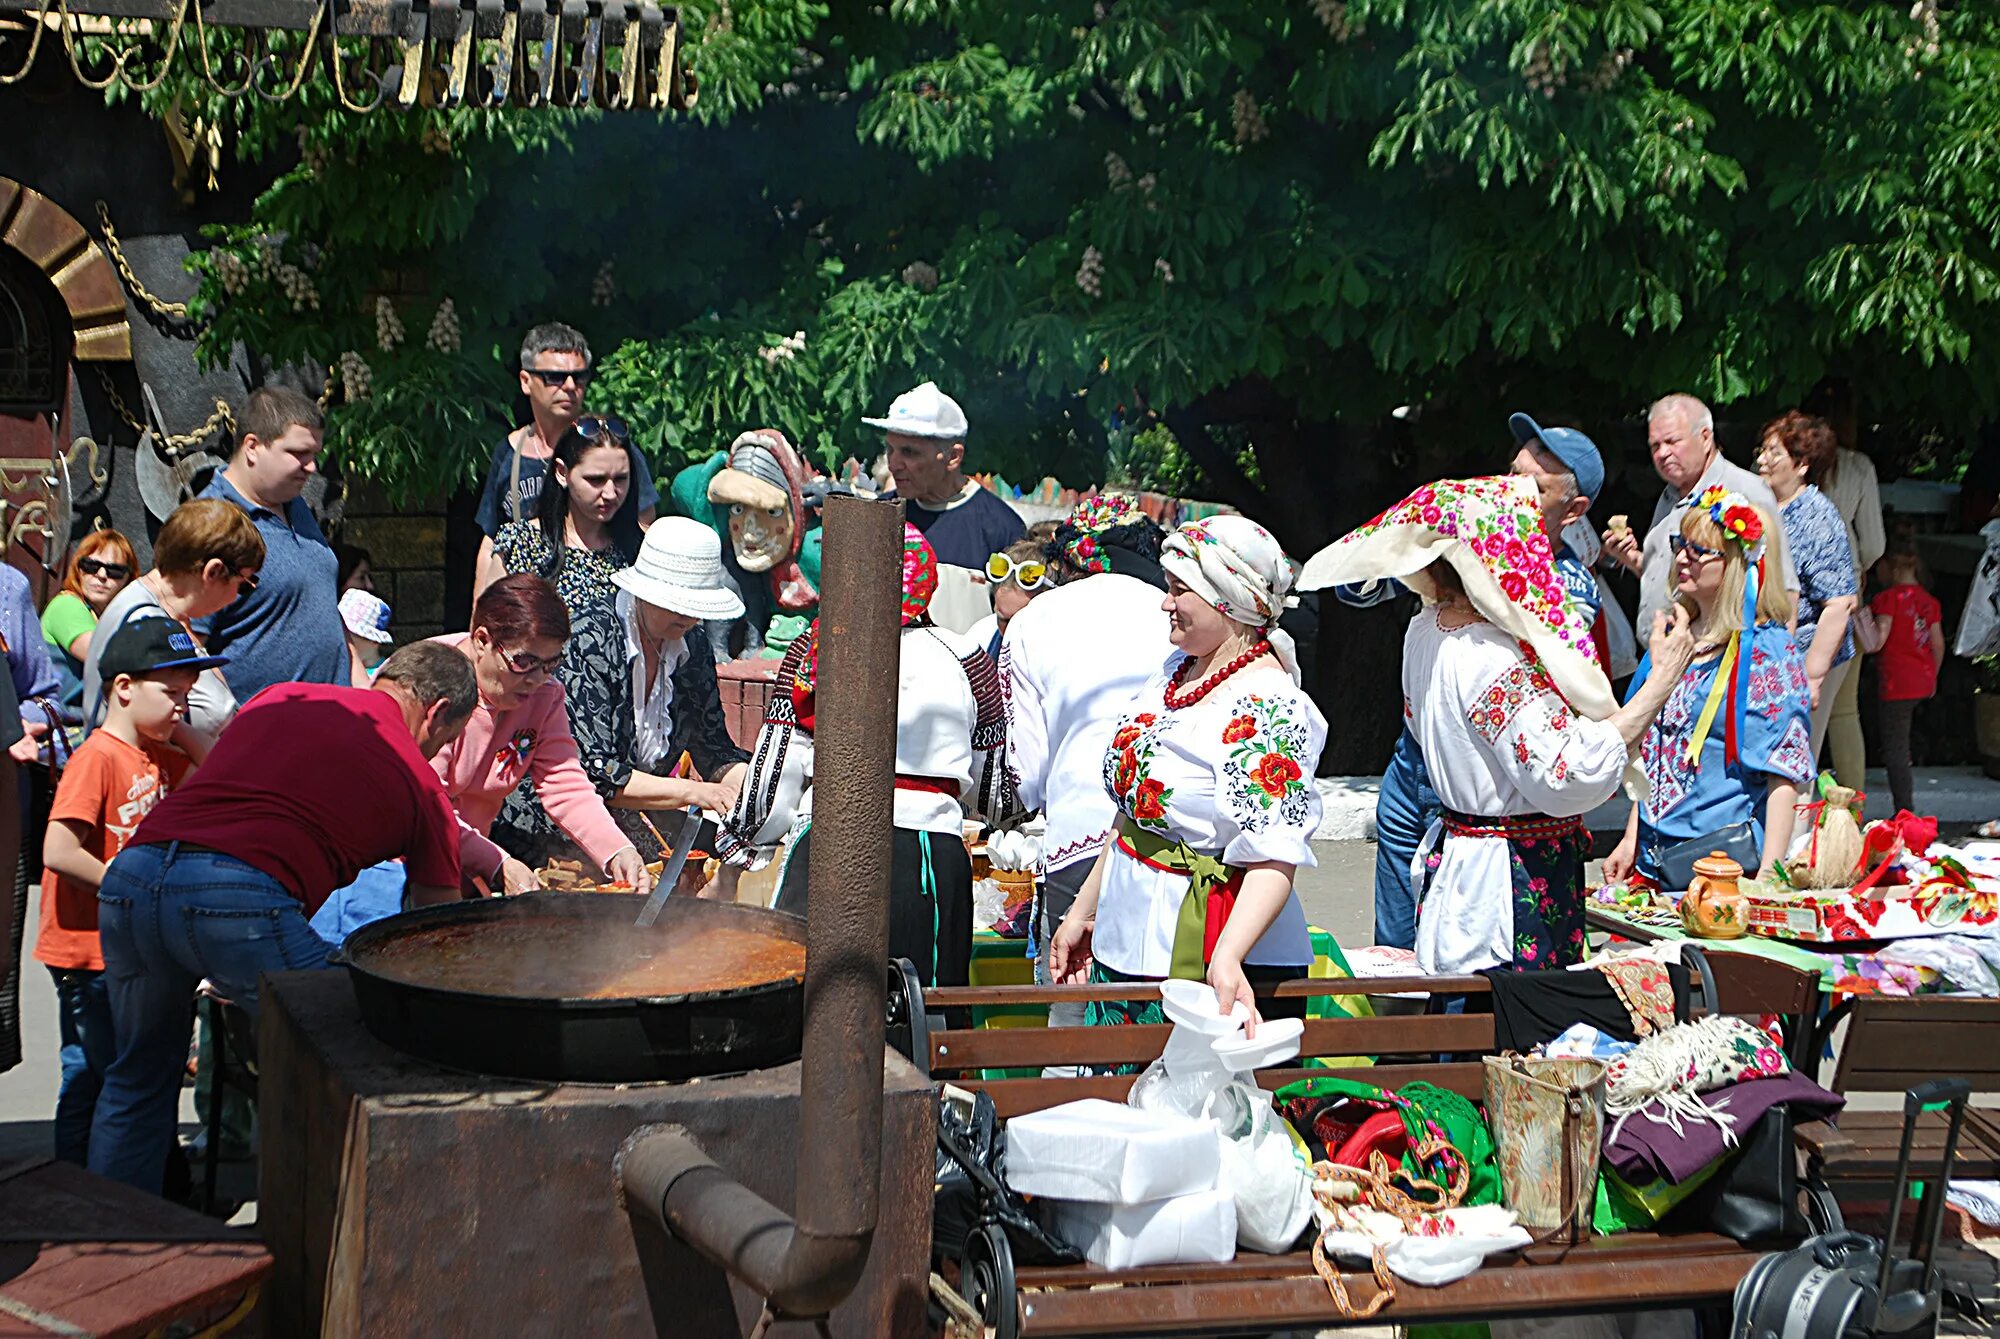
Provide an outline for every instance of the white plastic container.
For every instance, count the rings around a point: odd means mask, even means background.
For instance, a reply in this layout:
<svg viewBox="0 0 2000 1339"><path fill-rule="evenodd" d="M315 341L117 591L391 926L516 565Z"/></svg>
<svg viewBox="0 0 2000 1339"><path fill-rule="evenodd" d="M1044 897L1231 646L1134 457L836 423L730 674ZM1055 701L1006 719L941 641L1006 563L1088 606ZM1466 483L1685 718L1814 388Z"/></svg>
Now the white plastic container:
<svg viewBox="0 0 2000 1339"><path fill-rule="evenodd" d="M1210 1190L1142 1204L1124 1205L1045 1200L1051 1228L1098 1266L1111 1269L1160 1264L1227 1262L1235 1255L1237 1228L1234 1198L1228 1190Z"/></svg>
<svg viewBox="0 0 2000 1339"><path fill-rule="evenodd" d="M1026 1194L1064 1200L1130 1205L1212 1190L1216 1187L1221 1159L1215 1122L1164 1112L1144 1111L1102 1099L1087 1099L1011 1118L1006 1124L1006 1180L1012 1188Z"/></svg>

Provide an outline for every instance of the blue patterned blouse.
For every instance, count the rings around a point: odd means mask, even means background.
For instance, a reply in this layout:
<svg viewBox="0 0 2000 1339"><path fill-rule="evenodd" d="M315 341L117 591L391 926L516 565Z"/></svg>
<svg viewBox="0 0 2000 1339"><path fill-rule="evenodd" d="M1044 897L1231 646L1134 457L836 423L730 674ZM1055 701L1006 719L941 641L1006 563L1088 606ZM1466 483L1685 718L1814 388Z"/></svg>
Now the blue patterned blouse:
<svg viewBox="0 0 2000 1339"><path fill-rule="evenodd" d="M1824 606L1835 598L1858 595L1859 590L1855 559L1844 521L1834 503L1814 485L1806 485L1780 510L1787 545L1791 548L1800 582L1796 639L1802 656L1809 650ZM1856 653L1850 624L1832 666L1844 664Z"/></svg>

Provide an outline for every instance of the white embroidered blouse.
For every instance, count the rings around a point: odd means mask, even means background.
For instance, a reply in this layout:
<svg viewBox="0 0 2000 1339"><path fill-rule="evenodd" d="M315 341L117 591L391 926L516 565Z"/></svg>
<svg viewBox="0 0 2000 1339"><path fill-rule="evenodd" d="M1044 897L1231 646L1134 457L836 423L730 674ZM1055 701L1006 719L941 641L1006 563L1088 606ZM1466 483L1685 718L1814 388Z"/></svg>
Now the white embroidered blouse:
<svg viewBox="0 0 2000 1339"><path fill-rule="evenodd" d="M1176 711L1165 706L1165 690L1185 655L1176 650L1151 677L1119 724L1103 763L1104 785L1123 815L1140 828L1236 866L1269 861L1308 867L1317 864L1310 843L1321 817L1321 801L1312 779L1326 736L1326 722L1308 696L1275 664L1265 664L1237 673L1199 701ZM1114 838L1099 894L1092 946L1094 959L1123 974L1163 978L1170 971L1176 924L1190 883L1187 876L1143 862ZM1274 923L1245 958L1251 964L1305 967L1313 958L1306 922L1295 889Z"/></svg>
<svg viewBox="0 0 2000 1339"><path fill-rule="evenodd" d="M899 784L894 793L890 822L897 828L959 837L967 815L999 824L1019 812L1004 762L1004 713L996 670L984 651L957 634L928 625L905 627L901 635L897 705L896 771L899 778L939 784L916 787ZM802 636L780 664L776 684L736 807L718 823L717 854L736 866L761 866L786 837L809 822L814 760L813 735L797 718L789 688L804 667L811 643Z"/></svg>
<svg viewBox="0 0 2000 1339"><path fill-rule="evenodd" d="M1439 626L1436 607L1425 607L1411 621L1404 640L1403 679L1406 718L1423 754L1433 789L1446 809L1472 817L1540 814L1558 818L1584 814L1616 793L1630 754L1615 726L1582 718L1565 701L1551 677L1514 637L1483 621L1449 631ZM1441 851L1441 860L1426 882L1413 866L1423 888L1416 945L1418 965L1427 974L1465 974L1514 959L1513 899L1509 844L1500 837L1444 836L1436 823L1419 848L1418 867L1433 848Z"/></svg>

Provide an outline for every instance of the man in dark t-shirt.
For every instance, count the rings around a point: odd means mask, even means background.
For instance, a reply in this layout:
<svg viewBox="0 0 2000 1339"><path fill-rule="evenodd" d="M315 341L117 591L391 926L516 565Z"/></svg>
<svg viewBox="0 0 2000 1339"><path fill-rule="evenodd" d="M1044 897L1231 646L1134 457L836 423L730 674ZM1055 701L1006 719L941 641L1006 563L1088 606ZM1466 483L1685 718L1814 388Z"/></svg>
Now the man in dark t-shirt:
<svg viewBox="0 0 2000 1339"><path fill-rule="evenodd" d="M591 351L582 333L567 325L553 322L536 326L525 339L520 352L520 387L530 404L530 422L511 433L495 447L474 519L483 535L476 571L485 571L495 535L510 521L535 516L547 464L559 439L581 415L593 372ZM644 528L654 520L660 498L643 456L635 450L633 487L638 495L640 525Z"/></svg>
<svg viewBox="0 0 2000 1339"><path fill-rule="evenodd" d="M884 430L893 489L887 496L905 500L907 520L926 536L940 563L981 572L991 554L1002 551L1025 534L1025 522L1009 505L962 472L967 421L959 404L930 381L895 399L886 417L862 419L864 423Z"/></svg>

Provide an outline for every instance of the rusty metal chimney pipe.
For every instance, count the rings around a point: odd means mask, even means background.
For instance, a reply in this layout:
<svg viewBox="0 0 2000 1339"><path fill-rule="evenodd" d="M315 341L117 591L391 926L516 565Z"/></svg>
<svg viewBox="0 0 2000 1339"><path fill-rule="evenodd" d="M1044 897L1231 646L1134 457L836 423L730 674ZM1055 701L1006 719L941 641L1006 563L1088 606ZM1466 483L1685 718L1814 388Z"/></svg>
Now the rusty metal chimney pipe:
<svg viewBox="0 0 2000 1339"><path fill-rule="evenodd" d="M619 1155L618 1176L626 1202L764 1297L783 1315L823 1316L849 1294L864 1268L878 1216L885 1049L885 982L899 651L903 513L901 504L834 496L823 510L825 549L817 680L814 785L795 1218L771 1205L710 1160L683 1128L665 1126L635 1134Z"/></svg>

